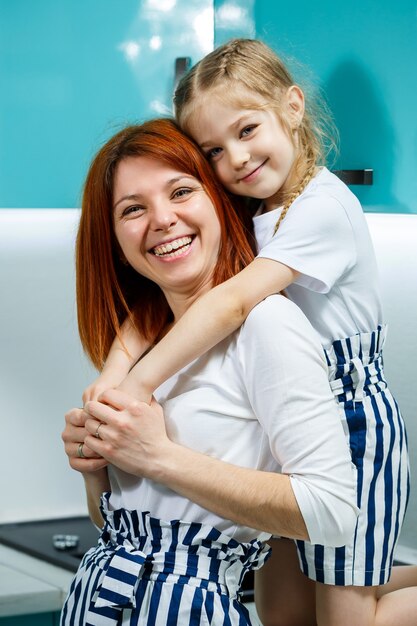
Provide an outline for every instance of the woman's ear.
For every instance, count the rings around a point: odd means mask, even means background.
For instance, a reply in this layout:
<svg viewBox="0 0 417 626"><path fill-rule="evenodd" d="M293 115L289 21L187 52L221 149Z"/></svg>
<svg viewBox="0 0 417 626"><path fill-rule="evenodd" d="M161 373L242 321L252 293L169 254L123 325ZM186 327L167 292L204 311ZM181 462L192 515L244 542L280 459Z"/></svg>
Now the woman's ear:
<svg viewBox="0 0 417 626"><path fill-rule="evenodd" d="M292 127L295 131L299 127L302 121L304 115L305 107L305 101L303 91L296 85L292 85L288 90L286 95L287 99L287 103L289 119Z"/></svg>

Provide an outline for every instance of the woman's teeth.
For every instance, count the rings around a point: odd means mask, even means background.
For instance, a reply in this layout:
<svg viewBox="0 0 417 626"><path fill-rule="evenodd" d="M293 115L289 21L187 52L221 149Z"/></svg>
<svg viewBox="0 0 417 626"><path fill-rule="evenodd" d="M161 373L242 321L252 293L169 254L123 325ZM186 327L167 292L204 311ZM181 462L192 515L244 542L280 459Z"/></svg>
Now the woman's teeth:
<svg viewBox="0 0 417 626"><path fill-rule="evenodd" d="M157 256L177 256L181 254L188 249L192 241L192 238L187 236L170 242L164 245L155 247L152 252Z"/></svg>

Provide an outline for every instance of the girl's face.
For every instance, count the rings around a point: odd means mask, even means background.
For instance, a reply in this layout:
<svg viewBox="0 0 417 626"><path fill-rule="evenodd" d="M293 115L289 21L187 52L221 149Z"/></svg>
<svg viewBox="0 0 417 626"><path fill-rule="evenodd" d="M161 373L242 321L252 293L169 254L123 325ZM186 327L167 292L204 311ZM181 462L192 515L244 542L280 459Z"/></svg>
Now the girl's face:
<svg viewBox="0 0 417 626"><path fill-rule="evenodd" d="M290 137L273 111L266 109L245 109L222 102L219 97L213 95L205 97L204 104L197 109L190 124L191 133L210 161L219 179L228 190L236 194L265 200L266 210L276 208L279 203L279 195L288 188L291 183L292 167L297 155L297 138L295 129L294 137ZM290 98L295 101L295 107L288 101L289 119L296 130L302 118L303 100L297 103L298 91Z"/></svg>
<svg viewBox="0 0 417 626"><path fill-rule="evenodd" d="M199 181L192 176L177 170L164 163L148 157L128 157L120 162L115 173L113 198L115 234L124 256L131 266L139 273L158 284L164 292L171 306L175 297L180 295L185 298L197 296L210 287L214 268L217 262L221 237L220 226L214 206Z"/></svg>

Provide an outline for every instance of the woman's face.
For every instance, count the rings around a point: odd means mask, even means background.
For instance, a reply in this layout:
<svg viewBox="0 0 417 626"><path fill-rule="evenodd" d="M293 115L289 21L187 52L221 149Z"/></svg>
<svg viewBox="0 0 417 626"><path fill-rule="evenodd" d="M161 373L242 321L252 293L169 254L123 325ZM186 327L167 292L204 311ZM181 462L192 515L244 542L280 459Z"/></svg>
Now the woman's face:
<svg viewBox="0 0 417 626"><path fill-rule="evenodd" d="M116 169L114 184L113 202L115 235L126 259L136 271L159 285L167 297L177 294L187 297L195 297L211 286L211 280L218 256L221 236L220 226L214 206L197 179L153 158L140 156L127 158L120 162Z"/></svg>

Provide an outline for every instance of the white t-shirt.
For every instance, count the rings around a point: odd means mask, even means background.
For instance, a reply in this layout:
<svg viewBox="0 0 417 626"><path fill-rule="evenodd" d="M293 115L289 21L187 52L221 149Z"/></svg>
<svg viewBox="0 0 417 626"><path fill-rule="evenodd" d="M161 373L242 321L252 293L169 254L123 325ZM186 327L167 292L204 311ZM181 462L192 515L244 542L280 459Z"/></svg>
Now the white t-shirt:
<svg viewBox="0 0 417 626"><path fill-rule="evenodd" d="M258 256L278 261L300 272L299 278L284 291L289 298L298 304L319 334L325 349L336 339L342 339L361 332L370 332L383 322L376 261L366 220L361 206L357 198L340 179L323 167L289 209L277 232L273 235L275 225L281 213L281 208L255 216L254 221L255 234L260 252Z"/></svg>
<svg viewBox="0 0 417 626"><path fill-rule="evenodd" d="M339 533L345 519L356 520L355 475L337 407L329 387L326 367L319 339L306 318L296 305L282 295L273 295L254 308L241 328L167 381L156 391L155 396L163 405L169 439L189 448L239 466L288 474L312 542L331 545L343 545L349 537ZM270 534L240 526L190 501L161 484L129 475L115 468L111 468L111 508L139 509L164 520L178 519L212 525L240 541L269 538Z"/></svg>

